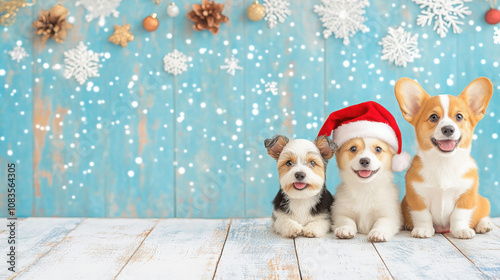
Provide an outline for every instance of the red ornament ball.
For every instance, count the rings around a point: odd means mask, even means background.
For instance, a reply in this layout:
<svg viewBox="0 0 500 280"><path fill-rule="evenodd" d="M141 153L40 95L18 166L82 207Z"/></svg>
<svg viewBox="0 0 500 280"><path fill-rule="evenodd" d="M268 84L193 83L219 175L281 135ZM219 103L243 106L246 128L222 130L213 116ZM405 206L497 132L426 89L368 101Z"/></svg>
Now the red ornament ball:
<svg viewBox="0 0 500 280"><path fill-rule="evenodd" d="M485 21L489 24L494 25L499 23L500 21L500 12L498 9L492 8L486 12L485 17Z"/></svg>

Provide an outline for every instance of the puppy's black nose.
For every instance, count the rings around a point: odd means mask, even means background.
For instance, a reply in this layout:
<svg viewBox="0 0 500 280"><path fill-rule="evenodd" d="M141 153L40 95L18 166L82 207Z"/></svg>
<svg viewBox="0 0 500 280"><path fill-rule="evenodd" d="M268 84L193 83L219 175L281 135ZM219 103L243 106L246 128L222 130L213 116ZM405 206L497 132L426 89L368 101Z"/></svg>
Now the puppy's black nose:
<svg viewBox="0 0 500 280"><path fill-rule="evenodd" d="M302 181L306 176L307 175L303 172L296 172L295 174L295 178L300 181Z"/></svg>
<svg viewBox="0 0 500 280"><path fill-rule="evenodd" d="M362 166L366 168L367 167L368 167L370 163L370 159L368 158L361 158L360 161L359 161Z"/></svg>
<svg viewBox="0 0 500 280"><path fill-rule="evenodd" d="M454 133L454 127L452 126L445 126L441 128L442 133L446 136L449 137Z"/></svg>

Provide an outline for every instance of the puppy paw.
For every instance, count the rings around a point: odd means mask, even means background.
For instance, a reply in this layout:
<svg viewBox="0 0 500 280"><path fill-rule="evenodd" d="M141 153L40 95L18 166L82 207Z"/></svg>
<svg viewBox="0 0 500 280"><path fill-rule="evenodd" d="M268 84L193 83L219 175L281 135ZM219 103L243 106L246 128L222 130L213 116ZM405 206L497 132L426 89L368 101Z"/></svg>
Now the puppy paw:
<svg viewBox="0 0 500 280"><path fill-rule="evenodd" d="M463 239L470 239L474 237L475 236L475 232L473 229L467 228L463 228L465 229L452 229L451 231L452 235L456 238Z"/></svg>
<svg viewBox="0 0 500 280"><path fill-rule="evenodd" d="M481 219L475 228L476 233L480 233L481 234L486 233L492 230L493 230L493 225L488 217Z"/></svg>
<svg viewBox="0 0 500 280"><path fill-rule="evenodd" d="M369 241L374 242L383 242L387 241L390 237L390 234L378 229L372 229L369 233L367 238L368 238Z"/></svg>
<svg viewBox="0 0 500 280"><path fill-rule="evenodd" d="M429 228L417 227L413 229L411 233L412 236L418 238L429 238L433 236L435 232L434 228Z"/></svg>
<svg viewBox="0 0 500 280"><path fill-rule="evenodd" d="M307 226L303 228L302 233L303 236L312 238L319 237L323 237L328 232L323 229L316 226L312 226L308 225Z"/></svg>
<svg viewBox="0 0 500 280"><path fill-rule="evenodd" d="M299 225L300 226L293 226L286 230L287 231L282 232L282 236L284 237L293 238L297 237L302 234L303 228L303 227Z"/></svg>
<svg viewBox="0 0 500 280"><path fill-rule="evenodd" d="M343 226L335 229L334 228L334 233L338 238L345 239L350 239L354 237L356 233L356 230L351 227L347 226Z"/></svg>

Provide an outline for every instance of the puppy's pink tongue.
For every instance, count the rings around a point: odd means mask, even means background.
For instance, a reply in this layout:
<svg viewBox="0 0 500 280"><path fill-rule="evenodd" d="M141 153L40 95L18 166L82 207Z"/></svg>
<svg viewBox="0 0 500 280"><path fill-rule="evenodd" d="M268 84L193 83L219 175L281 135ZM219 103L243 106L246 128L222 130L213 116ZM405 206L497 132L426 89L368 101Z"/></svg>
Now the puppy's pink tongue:
<svg viewBox="0 0 500 280"><path fill-rule="evenodd" d="M364 178L369 177L371 175L372 171L370 170L359 170L358 172L359 176L363 177Z"/></svg>
<svg viewBox="0 0 500 280"><path fill-rule="evenodd" d="M454 149L455 147L456 141L454 140L439 140L441 141L437 141L441 149L445 151L450 151Z"/></svg>
<svg viewBox="0 0 500 280"><path fill-rule="evenodd" d="M300 183L296 182L295 184L294 182L294 185L297 189L301 189L305 188L307 184L305 183Z"/></svg>

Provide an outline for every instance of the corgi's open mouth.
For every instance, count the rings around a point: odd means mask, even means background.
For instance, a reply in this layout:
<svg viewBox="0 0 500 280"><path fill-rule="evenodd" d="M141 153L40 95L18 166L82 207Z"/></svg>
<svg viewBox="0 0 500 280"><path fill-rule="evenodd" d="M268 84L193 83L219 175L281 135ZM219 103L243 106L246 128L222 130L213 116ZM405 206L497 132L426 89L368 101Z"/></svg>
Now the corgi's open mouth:
<svg viewBox="0 0 500 280"><path fill-rule="evenodd" d="M379 171L379 169L375 170L357 170L357 171L353 169L354 172L361 178L365 179L369 178L375 174Z"/></svg>
<svg viewBox="0 0 500 280"><path fill-rule="evenodd" d="M437 140L434 138L431 139L433 144L441 151L446 153L454 151L458 145L461 139L461 137L457 140Z"/></svg>
<svg viewBox="0 0 500 280"><path fill-rule="evenodd" d="M309 185L305 183L298 182L294 182L296 183L293 183L293 187L298 190L302 190L306 189Z"/></svg>

